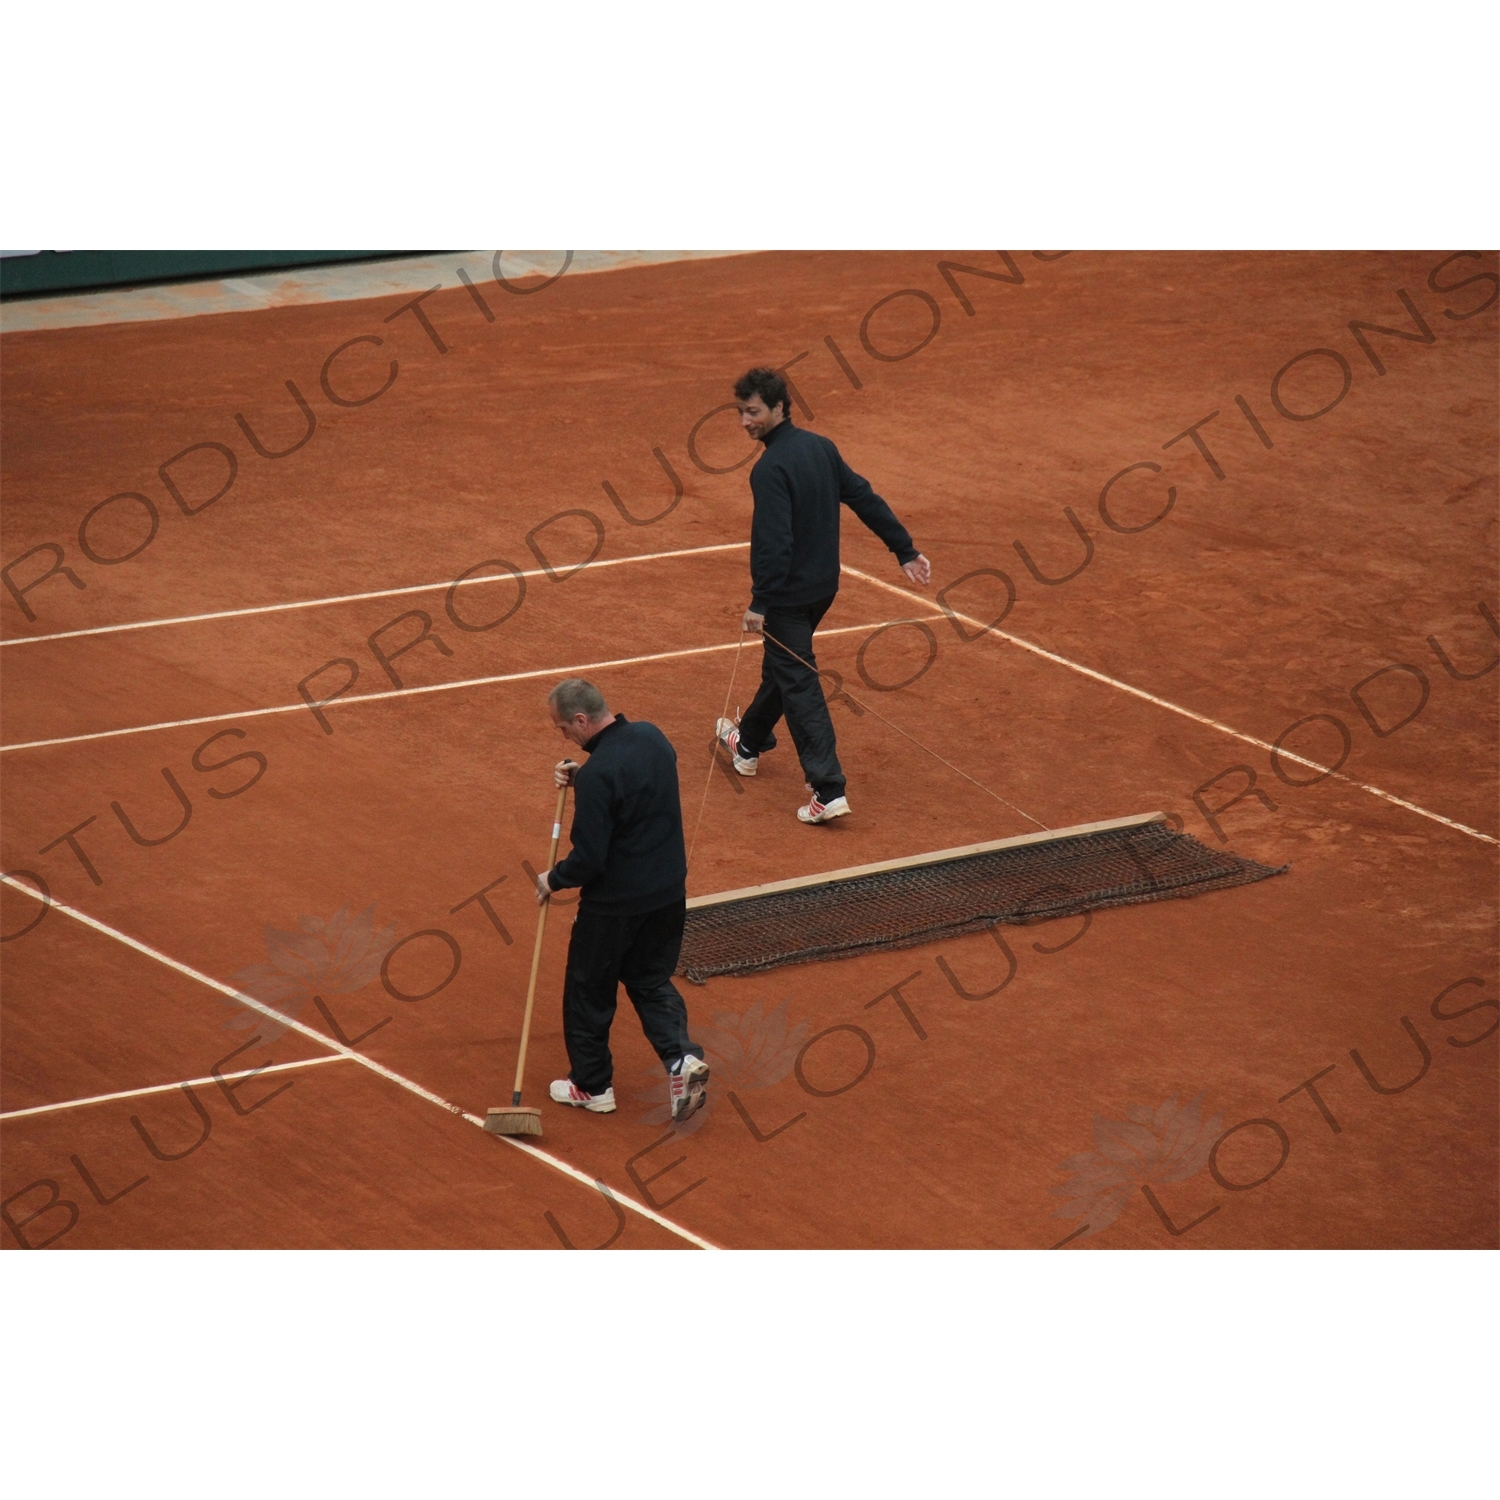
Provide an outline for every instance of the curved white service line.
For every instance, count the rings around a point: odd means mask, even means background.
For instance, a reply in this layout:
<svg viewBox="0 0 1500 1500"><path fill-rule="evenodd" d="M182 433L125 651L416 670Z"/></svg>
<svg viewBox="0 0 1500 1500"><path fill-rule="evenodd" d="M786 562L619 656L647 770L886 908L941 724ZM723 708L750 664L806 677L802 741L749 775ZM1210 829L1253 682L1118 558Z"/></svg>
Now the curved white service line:
<svg viewBox="0 0 1500 1500"><path fill-rule="evenodd" d="M340 1056L355 1062L404 1089L483 1130L485 1121L419 1084L347 1046L204 973L55 898L47 897L10 875L2 875L0 882L127 946L161 964L260 1013L285 1028L296 1031ZM701 1249L721 1248L612 1188L609 1192L612 1199ZM566 1162L516 1138L494 1136L597 1192L601 1183Z"/></svg>

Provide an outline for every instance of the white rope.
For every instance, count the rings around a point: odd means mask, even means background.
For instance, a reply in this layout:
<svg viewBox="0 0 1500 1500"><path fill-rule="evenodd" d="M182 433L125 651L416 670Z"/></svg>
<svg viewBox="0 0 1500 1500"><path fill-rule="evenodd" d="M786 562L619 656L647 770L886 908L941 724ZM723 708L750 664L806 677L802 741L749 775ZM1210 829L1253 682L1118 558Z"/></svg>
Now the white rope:
<svg viewBox="0 0 1500 1500"><path fill-rule="evenodd" d="M922 750L999 802L1044 831L1051 831L1048 826L1007 800L949 761L867 704L862 702L846 689L840 689L844 696L864 710L870 713ZM765 637L815 674L817 669L763 629Z"/></svg>

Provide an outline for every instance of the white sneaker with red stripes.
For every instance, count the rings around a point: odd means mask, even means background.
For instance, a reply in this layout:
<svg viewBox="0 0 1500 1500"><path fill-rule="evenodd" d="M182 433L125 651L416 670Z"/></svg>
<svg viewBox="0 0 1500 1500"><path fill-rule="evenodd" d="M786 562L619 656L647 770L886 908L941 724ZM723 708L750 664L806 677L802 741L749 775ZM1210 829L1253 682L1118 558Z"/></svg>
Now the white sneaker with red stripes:
<svg viewBox="0 0 1500 1500"><path fill-rule="evenodd" d="M734 721L721 717L717 722L716 731L717 741L730 752L734 770L742 776L751 777L755 776L758 768L758 756L746 756L741 753L739 731L738 727Z"/></svg>
<svg viewBox="0 0 1500 1500"><path fill-rule="evenodd" d="M798 820L808 824L824 823L849 814L851 810L845 797L841 796L832 799L825 804L813 793L807 806L797 809Z"/></svg>
<svg viewBox="0 0 1500 1500"><path fill-rule="evenodd" d="M693 1055L685 1055L669 1073L669 1084L671 1107L671 1117L674 1123L680 1123L701 1108L706 1101L706 1087L711 1073L707 1063Z"/></svg>
<svg viewBox="0 0 1500 1500"><path fill-rule="evenodd" d="M580 1089L568 1078L551 1082L549 1090L550 1098L556 1103L583 1108L591 1112L608 1113L617 1110L612 1086L601 1093L592 1095Z"/></svg>

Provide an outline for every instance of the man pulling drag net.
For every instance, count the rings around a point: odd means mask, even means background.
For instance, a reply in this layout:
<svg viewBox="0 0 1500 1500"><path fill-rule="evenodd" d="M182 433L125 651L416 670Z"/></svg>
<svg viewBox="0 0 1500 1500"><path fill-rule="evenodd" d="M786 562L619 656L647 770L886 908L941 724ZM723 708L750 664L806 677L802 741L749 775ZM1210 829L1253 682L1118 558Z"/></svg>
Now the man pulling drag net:
<svg viewBox="0 0 1500 1500"><path fill-rule="evenodd" d="M766 635L760 688L739 722L720 718L716 737L730 753L735 772L748 777L756 775L759 756L776 746L775 725L784 716L812 798L796 814L803 823L818 824L849 814L845 777L837 756L835 733L817 671L812 635L837 594L840 576L840 504L845 504L890 548L908 579L922 586L930 582L931 568L889 506L864 479L850 470L829 438L798 428L791 422L786 382L770 368L755 368L736 381L734 392L744 430L766 447L749 474L754 506L751 536L752 599L741 628Z"/></svg>

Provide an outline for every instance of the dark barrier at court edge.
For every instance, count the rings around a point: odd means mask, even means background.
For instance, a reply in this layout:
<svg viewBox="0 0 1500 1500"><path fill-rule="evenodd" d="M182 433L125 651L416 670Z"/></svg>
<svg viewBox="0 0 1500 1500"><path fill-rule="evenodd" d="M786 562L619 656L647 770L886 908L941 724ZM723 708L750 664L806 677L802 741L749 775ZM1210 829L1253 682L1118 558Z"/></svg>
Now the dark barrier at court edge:
<svg viewBox="0 0 1500 1500"><path fill-rule="evenodd" d="M450 623L463 634L482 633L506 623L524 604L527 584L521 569L507 559L489 558L470 565L454 579L443 603ZM879 361L900 362L928 346L940 326L941 310L930 295L911 288L879 298L862 320L859 340ZM1007 620L1018 598L1015 582L1002 568L978 567L947 584L934 596L962 645L975 642ZM607 530L597 512L571 507L548 517L526 533L525 544L551 582L565 582L599 556ZM1401 661L1378 669L1351 689L1351 696L1376 738L1384 738L1413 721L1426 705L1430 682L1418 666ZM371 633L364 644L393 688L405 686L394 663L423 643L448 658L455 654L424 610L404 611ZM1219 841L1228 842L1218 818L1237 803L1252 796L1274 812L1276 803L1257 785L1254 768L1236 763L1197 787L1189 796ZM297 692L326 736L335 731L323 710L354 687L362 669L353 657L334 657L300 680ZM458 614L456 590L484 569L502 569L515 581L515 598L503 612L480 622ZM929 327L924 336L901 350L877 345L870 328L876 312L906 294L928 311ZM1396 296L1409 311L1414 331L1353 319L1347 327L1379 378L1388 370L1368 335L1376 333L1423 345L1436 342L1435 334L1404 288ZM1440 283L1438 275L1455 261L1478 257L1478 252L1458 252L1439 261L1427 275L1428 288L1444 296L1483 282L1491 285L1490 296L1467 310L1442 309L1445 319L1460 323L1483 312L1500 297L1500 278L1489 272ZM1416 681L1422 694L1415 708L1393 723L1378 719L1363 690L1395 672ZM540 542L549 527L572 516L589 524L593 547L584 562L556 566ZM1102 488L1097 507L1108 529L1125 534L1151 529L1169 514L1176 502L1177 486L1168 486L1165 504L1145 523L1127 526L1112 509L1111 494L1119 480L1136 471L1162 472L1154 461L1142 460L1118 470ZM927 660L914 673L891 683L874 676L866 656L876 637L898 625L879 626L858 648L855 668L872 691L893 691L916 682L938 658L937 640L926 623L901 622L925 636ZM956 591L983 578L1004 591L998 613L982 629L968 630L952 600ZM1279 752L1294 732L1318 720L1327 721L1345 742L1335 772L1353 747L1348 725L1334 716L1314 714L1297 721L1279 737L1271 768L1289 787L1310 786L1331 773L1322 769L1311 779L1290 775ZM1004 274L950 261L938 261L937 270L969 316L975 311L957 280L957 272L1018 284L1025 280L1012 256L997 251L1006 268ZM600 482L614 505L633 527L654 524L675 509L684 493L681 479L660 446L652 451L674 491L666 507L644 520L629 512L608 480ZM1313 354L1338 354L1314 349L1291 357L1271 380L1271 404L1290 421L1308 421L1327 414L1348 392L1342 377L1339 399L1306 414L1291 411L1280 390L1287 372ZM1093 540L1070 507L1063 507L1068 524L1087 542L1084 561L1056 578L1042 573L1019 538L1013 546L1032 576L1048 587L1076 578L1093 558ZM142 838L117 801L110 803L135 843L147 848L172 839L187 826L191 808L169 768L161 773L184 811L175 829L154 838ZM1187 438L1216 480L1226 471L1201 434L1216 410L1161 445L1170 450ZM1460 666L1435 636L1427 642L1447 676L1464 683L1484 676L1500 662L1500 655L1480 667ZM104 883L76 836L96 820L91 815L38 851L45 854L65 843L95 885ZM705 473L731 472L756 455L754 447L728 469L709 466L697 452L694 437L707 418L734 407L729 403L711 409L689 432L689 457ZM854 389L864 386L831 334L822 340ZM832 700L859 714L858 706L844 694L838 672L822 673ZM1265 449L1276 446L1242 395L1234 398ZM335 690L314 696L311 685L334 669L343 677ZM262 771L236 791L210 793L219 798L236 796L264 775L266 756L250 751ZM244 731L226 731L207 740L193 754L194 769L206 770L199 757L218 740ZM790 380L789 393L807 420L816 416ZM426 319L419 304L430 292L399 308ZM1476 608L1496 633L1495 614L1482 601ZM1216 788L1229 798L1211 807L1204 797ZM782 365L785 372L808 356L806 349ZM1032 252L1038 259L1055 259L1067 252ZM1219 787L1230 776L1241 777L1240 783Z"/></svg>

